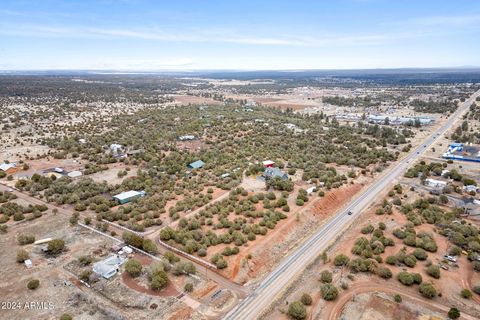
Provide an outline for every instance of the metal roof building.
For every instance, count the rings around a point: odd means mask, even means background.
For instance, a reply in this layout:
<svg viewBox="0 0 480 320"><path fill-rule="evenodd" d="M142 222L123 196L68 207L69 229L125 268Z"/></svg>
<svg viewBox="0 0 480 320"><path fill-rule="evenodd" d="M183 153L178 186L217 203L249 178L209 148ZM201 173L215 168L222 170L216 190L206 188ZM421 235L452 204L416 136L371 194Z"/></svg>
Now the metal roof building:
<svg viewBox="0 0 480 320"><path fill-rule="evenodd" d="M204 166L206 164L201 160L197 160L197 161L190 163L188 166L189 169L198 169Z"/></svg>
<svg viewBox="0 0 480 320"><path fill-rule="evenodd" d="M269 167L265 169L263 176L267 179L269 179L277 177L283 180L287 180L289 176L278 168L274 167Z"/></svg>
<svg viewBox="0 0 480 320"><path fill-rule="evenodd" d="M11 169L15 169L16 167L16 163L3 163L1 164L0 165L0 170L7 172L7 171Z"/></svg>
<svg viewBox="0 0 480 320"><path fill-rule="evenodd" d="M112 277L119 271L119 267L126 261L126 259L118 255L113 255L104 260L97 262L93 265L93 271L97 274L101 276L106 279L110 279Z"/></svg>
<svg viewBox="0 0 480 320"><path fill-rule="evenodd" d="M143 191L137 191L133 190L129 191L123 192L112 197L116 200L121 204L124 204L129 202L137 198L145 196L146 193Z"/></svg>

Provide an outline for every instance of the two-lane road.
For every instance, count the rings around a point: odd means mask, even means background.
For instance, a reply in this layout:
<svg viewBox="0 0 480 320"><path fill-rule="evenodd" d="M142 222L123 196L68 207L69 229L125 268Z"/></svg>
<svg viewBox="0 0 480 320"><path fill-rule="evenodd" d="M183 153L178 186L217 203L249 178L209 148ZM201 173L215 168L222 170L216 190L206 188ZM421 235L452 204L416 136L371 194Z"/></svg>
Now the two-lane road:
<svg viewBox="0 0 480 320"><path fill-rule="evenodd" d="M289 283L299 275L309 263L317 257L351 224L358 218L361 212L377 199L377 195L387 189L394 180L402 175L412 162L418 159L426 149L432 145L438 137L444 134L460 117L469 107L476 97L480 95L480 90L476 92L457 109L440 128L435 131L407 156L399 161L397 165L389 170L359 196L355 199L302 244L275 269L271 272L253 292L226 315L224 319L231 320L235 319L242 320L257 319L266 308L270 306L280 292L287 287ZM352 215L347 215L348 211L352 211Z"/></svg>

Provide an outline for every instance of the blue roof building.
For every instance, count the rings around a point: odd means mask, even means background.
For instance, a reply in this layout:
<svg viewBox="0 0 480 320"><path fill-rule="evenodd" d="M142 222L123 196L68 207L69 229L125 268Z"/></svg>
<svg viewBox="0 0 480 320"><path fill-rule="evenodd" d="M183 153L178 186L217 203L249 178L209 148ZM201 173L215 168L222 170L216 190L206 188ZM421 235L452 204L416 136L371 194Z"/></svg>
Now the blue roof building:
<svg viewBox="0 0 480 320"><path fill-rule="evenodd" d="M274 167L269 167L265 169L263 176L268 180L268 179L279 178L282 180L287 180L289 176L278 168Z"/></svg>
<svg viewBox="0 0 480 320"><path fill-rule="evenodd" d="M201 160L197 160L197 161L190 163L187 167L190 169L197 169L201 168L206 164Z"/></svg>

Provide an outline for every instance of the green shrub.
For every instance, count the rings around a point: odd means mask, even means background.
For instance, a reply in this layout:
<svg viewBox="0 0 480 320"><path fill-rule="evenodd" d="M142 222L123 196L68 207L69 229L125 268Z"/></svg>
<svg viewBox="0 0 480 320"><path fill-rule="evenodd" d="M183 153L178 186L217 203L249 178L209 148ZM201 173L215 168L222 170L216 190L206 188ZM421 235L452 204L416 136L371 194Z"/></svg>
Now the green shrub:
<svg viewBox="0 0 480 320"><path fill-rule="evenodd" d="M413 284L414 282L413 276L410 273L406 272L401 272L397 274L397 277L398 281L407 286L409 286Z"/></svg>
<svg viewBox="0 0 480 320"><path fill-rule="evenodd" d="M35 242L35 236L31 235L28 235L22 234L20 235L19 235L17 240L20 245L24 245L31 244L31 243Z"/></svg>
<svg viewBox="0 0 480 320"><path fill-rule="evenodd" d="M34 290L38 288L40 283L41 282L37 279L31 279L27 284L27 288L31 290Z"/></svg>
<svg viewBox="0 0 480 320"><path fill-rule="evenodd" d="M138 260L132 259L130 259L126 262L125 267L125 271L132 277L137 277L141 274L142 270L142 266L140 262Z"/></svg>
<svg viewBox="0 0 480 320"><path fill-rule="evenodd" d="M54 255L57 254L61 253L64 249L65 245L64 241L60 239L54 239L48 242L48 246L47 248L49 253Z"/></svg>
<svg viewBox="0 0 480 320"><path fill-rule="evenodd" d="M305 293L304 293L301 298L301 302L306 306L308 306L312 304L312 298L309 294Z"/></svg>
<svg viewBox="0 0 480 320"><path fill-rule="evenodd" d="M430 299L435 297L437 294L437 292L433 285L429 283L421 283L418 289L419 291L422 295L423 296Z"/></svg>
<svg viewBox="0 0 480 320"><path fill-rule="evenodd" d="M19 263L23 263L24 261L29 259L29 255L27 251L23 249L19 249L17 252L16 261Z"/></svg>
<svg viewBox="0 0 480 320"><path fill-rule="evenodd" d="M390 269L385 267L380 267L378 270L378 275L383 278L388 279L392 277L392 273Z"/></svg>
<svg viewBox="0 0 480 320"><path fill-rule="evenodd" d="M326 270L325 270L321 272L320 277L320 281L323 283L331 283L332 281L332 273L330 271Z"/></svg>
<svg viewBox="0 0 480 320"><path fill-rule="evenodd" d="M290 303L287 314L291 319L298 320L302 320L306 319L307 315L305 306L299 301L295 301L291 303Z"/></svg>
<svg viewBox="0 0 480 320"><path fill-rule="evenodd" d="M460 316L460 311L456 308L451 308L448 313L449 320L450 319L458 319Z"/></svg>
<svg viewBox="0 0 480 320"><path fill-rule="evenodd" d="M463 289L462 291L461 289L460 295L463 297L461 298L470 299L472 297L472 293L471 291L467 289Z"/></svg>
<svg viewBox="0 0 480 320"><path fill-rule="evenodd" d="M335 300L338 294L338 289L333 285L329 283L326 283L321 286L321 294L322 298L328 301Z"/></svg>
<svg viewBox="0 0 480 320"><path fill-rule="evenodd" d="M190 282L189 282L185 284L184 289L185 292L192 292L194 287L192 283Z"/></svg>
<svg viewBox="0 0 480 320"><path fill-rule="evenodd" d="M426 270L427 274L436 279L439 279L440 277L440 270L439 266L431 264Z"/></svg>

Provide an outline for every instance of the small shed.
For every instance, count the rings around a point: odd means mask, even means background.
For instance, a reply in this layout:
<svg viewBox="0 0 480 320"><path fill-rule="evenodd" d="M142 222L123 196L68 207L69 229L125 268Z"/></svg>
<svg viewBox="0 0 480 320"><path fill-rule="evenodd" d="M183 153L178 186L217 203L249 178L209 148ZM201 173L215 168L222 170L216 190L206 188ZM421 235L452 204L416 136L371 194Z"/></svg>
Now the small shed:
<svg viewBox="0 0 480 320"><path fill-rule="evenodd" d="M190 169L197 169L201 168L206 164L201 160L197 160L197 161L190 163L187 167Z"/></svg>
<svg viewBox="0 0 480 320"><path fill-rule="evenodd" d="M132 201L135 199L145 196L145 191L139 191L132 190L124 192L123 192L112 197L121 204L124 204Z"/></svg>
<svg viewBox="0 0 480 320"><path fill-rule="evenodd" d="M80 171L72 171L68 173L67 176L71 178L74 178L82 176L82 172Z"/></svg>
<svg viewBox="0 0 480 320"><path fill-rule="evenodd" d="M272 167L274 167L272 166L276 163L274 161L270 160L266 160L262 162L262 164L265 168Z"/></svg>

